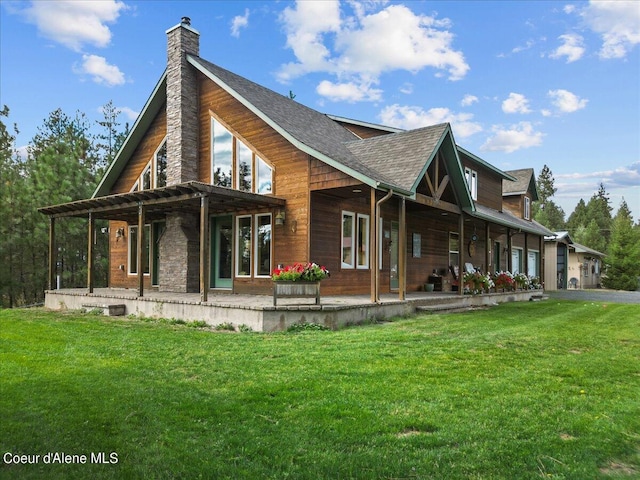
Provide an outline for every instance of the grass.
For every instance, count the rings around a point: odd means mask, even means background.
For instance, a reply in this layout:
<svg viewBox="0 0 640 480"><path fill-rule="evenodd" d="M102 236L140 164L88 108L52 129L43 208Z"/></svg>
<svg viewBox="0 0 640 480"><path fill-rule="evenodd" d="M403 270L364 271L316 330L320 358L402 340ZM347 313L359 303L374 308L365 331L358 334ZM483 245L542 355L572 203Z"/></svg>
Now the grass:
<svg viewBox="0 0 640 480"><path fill-rule="evenodd" d="M0 478L63 478L372 479L549 479L640 478L640 306L548 301L500 305L485 311L420 317L335 331L307 331L272 334L242 333L229 335L174 323L100 317L86 314L23 310L0 311L0 453L41 455L38 464L0 463ZM44 464L42 458L47 453L87 454L87 464ZM90 453L117 454L117 463L91 463Z"/></svg>

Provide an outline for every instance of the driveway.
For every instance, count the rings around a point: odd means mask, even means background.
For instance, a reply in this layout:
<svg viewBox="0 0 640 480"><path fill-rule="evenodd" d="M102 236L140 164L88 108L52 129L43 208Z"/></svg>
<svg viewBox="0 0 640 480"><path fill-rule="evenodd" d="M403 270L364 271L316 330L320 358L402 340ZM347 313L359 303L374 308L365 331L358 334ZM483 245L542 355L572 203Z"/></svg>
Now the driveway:
<svg viewBox="0 0 640 480"><path fill-rule="evenodd" d="M640 291L628 292L630 291L623 291L600 289L587 289L583 290L577 289L566 289L568 290L545 291L545 294L552 298L569 300L612 303L617 303L640 304Z"/></svg>

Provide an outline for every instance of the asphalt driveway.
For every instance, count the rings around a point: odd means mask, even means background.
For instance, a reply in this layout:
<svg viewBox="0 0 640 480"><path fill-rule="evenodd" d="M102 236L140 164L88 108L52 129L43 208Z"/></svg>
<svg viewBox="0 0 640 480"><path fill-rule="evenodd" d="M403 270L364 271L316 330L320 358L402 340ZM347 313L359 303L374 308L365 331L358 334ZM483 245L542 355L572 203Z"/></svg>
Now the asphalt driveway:
<svg viewBox="0 0 640 480"><path fill-rule="evenodd" d="M587 289L583 290L577 289L566 289L568 290L545 291L545 294L552 298L581 301L617 303L640 304L640 291L633 291L635 292L600 289Z"/></svg>

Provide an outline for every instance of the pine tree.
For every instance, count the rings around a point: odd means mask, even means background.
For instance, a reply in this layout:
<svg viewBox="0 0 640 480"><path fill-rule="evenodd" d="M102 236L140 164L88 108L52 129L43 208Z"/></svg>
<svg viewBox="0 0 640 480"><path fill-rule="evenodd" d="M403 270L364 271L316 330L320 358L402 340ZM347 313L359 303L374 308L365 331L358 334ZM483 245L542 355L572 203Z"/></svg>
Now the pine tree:
<svg viewBox="0 0 640 480"><path fill-rule="evenodd" d="M640 264L640 240L639 229L633 227L633 218L624 198L612 223L611 240L609 246L609 252L605 259L606 275L603 279L603 285L608 288L632 291L638 289L638 279L640 275L638 268Z"/></svg>
<svg viewBox="0 0 640 480"><path fill-rule="evenodd" d="M562 208L555 204L552 199L557 190L554 186L554 182L553 173L547 165L545 164L536 181L536 185L539 199L533 205L533 218L538 222L551 230L558 231L562 230L566 227L565 218L565 214Z"/></svg>

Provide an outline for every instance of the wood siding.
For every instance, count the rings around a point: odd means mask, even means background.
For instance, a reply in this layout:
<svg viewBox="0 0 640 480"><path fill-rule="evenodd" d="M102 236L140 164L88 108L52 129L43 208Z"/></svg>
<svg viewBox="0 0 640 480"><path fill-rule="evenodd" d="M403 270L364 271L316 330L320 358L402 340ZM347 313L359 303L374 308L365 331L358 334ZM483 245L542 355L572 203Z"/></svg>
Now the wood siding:
<svg viewBox="0 0 640 480"><path fill-rule="evenodd" d="M110 191L110 194L125 193L130 191L146 166L153 157L156 151L160 146L162 141L166 135L166 103L156 116L141 142L135 150L128 163Z"/></svg>
<svg viewBox="0 0 640 480"><path fill-rule="evenodd" d="M337 121L340 125L352 132L358 137L363 139L377 136L386 135L392 133L387 131L365 126L361 125L357 125L349 123Z"/></svg>
<svg viewBox="0 0 640 480"><path fill-rule="evenodd" d="M310 162L309 190L318 190L335 188L349 186L359 185L361 182L329 165L311 156Z"/></svg>

